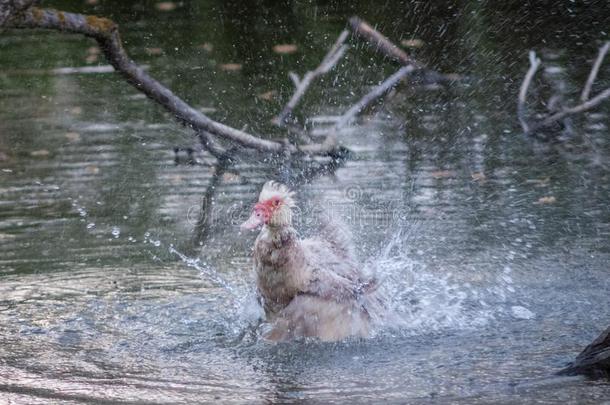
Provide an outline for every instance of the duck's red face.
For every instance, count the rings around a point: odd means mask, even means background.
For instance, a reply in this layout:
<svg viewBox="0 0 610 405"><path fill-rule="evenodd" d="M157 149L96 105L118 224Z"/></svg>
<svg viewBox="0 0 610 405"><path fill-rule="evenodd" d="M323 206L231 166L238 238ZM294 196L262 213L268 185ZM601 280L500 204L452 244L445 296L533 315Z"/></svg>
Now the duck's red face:
<svg viewBox="0 0 610 405"><path fill-rule="evenodd" d="M250 230L255 229L264 224L268 224L274 214L282 204L281 198L276 196L266 200L257 203L254 207L250 218L241 225L241 229L248 229Z"/></svg>

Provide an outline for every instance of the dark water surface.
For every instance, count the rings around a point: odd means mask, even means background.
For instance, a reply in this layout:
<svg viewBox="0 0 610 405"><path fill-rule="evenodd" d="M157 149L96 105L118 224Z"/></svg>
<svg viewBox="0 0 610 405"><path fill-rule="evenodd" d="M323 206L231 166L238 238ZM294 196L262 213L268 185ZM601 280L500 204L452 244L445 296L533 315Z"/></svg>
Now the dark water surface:
<svg viewBox="0 0 610 405"><path fill-rule="evenodd" d="M108 15L120 23L127 51L175 92L219 121L260 134L281 135L269 122L294 90L287 74L314 68L351 15L361 15L394 40L421 39L425 45L412 53L441 71L463 74L464 80L445 88L405 85L390 101L338 135L354 154L333 176L322 176L297 186L302 233L312 232L315 215L329 210L344 218L354 233L363 263L383 279L397 317L373 339L329 344L302 342L273 345L258 340L259 308L255 301L249 252L254 236L240 234L235 223L246 216L262 182L277 176L277 169L258 158L237 164L237 174L226 173L214 193L210 237L196 255L189 250L194 220L214 170L211 157L197 153L201 166L175 165L173 147L193 145L191 134L112 73L65 74L57 68L105 65L84 38L45 32L5 32L0 35L0 403L22 403L187 403L200 402L277 403L432 402L473 403L538 402L598 403L610 400L609 382L552 376L610 323L610 164L609 103L572 121L563 144L538 143L521 136L515 105L519 84L528 66L527 52L534 48L545 62L533 86L531 100L546 100L555 92L575 103L598 48L610 32L610 7L607 2L539 2L535 5L516 2L268 2L186 1L172 11L159 11L153 1L101 1L94 7L79 1L48 1L50 7ZM338 68L311 88L297 112L314 127L346 110L357 97L397 68L352 39L352 48ZM610 64L606 61L593 93L610 85ZM297 44L295 54L276 55L273 45ZM241 70L227 70L226 64L241 64ZM270 90L274 100L259 97Z"/></svg>

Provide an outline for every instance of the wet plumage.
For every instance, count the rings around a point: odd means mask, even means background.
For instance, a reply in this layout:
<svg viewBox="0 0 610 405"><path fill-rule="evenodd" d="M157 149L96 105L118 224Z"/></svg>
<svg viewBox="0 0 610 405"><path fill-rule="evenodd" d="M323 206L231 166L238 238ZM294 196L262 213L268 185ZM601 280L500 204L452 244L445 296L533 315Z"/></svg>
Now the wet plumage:
<svg viewBox="0 0 610 405"><path fill-rule="evenodd" d="M373 318L381 313L382 304L376 293L376 282L362 274L354 255L352 245L347 232L337 225L327 224L316 237L300 240L292 224L293 194L285 186L269 181L264 186L251 217L243 226L251 229L262 224L262 229L255 242L254 249L254 267L256 272L258 288L270 326L265 338L277 341L300 337L316 337L328 341L344 339L349 336L365 337L370 335Z"/></svg>

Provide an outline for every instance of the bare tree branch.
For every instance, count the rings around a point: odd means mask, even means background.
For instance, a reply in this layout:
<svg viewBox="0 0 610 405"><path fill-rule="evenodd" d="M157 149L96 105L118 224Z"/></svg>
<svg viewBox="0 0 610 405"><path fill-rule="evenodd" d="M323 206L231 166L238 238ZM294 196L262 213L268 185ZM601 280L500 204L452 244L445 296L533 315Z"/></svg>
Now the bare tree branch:
<svg viewBox="0 0 610 405"><path fill-rule="evenodd" d="M603 101L610 98L610 88L606 89L593 98L589 99L591 87L596 77L602 62L606 54L610 48L610 42L607 42L599 51L598 56L593 66L586 84L581 95L582 103L572 107L565 107L557 112L552 112L542 119L533 123L528 123L525 115L525 105L527 97L527 93L533 78L540 65L541 61L536 56L535 51L530 51L529 55L530 65L520 89L518 97L518 114L524 133L529 134L533 133L543 128L548 127L568 116L584 112L596 107Z"/></svg>
<svg viewBox="0 0 610 405"><path fill-rule="evenodd" d="M591 109L597 106L606 99L610 98L610 88L607 88L599 94L585 102L573 107L564 109L554 114L549 116L541 121L530 126L529 130L525 133L532 133L542 128L547 127L556 122L570 115L581 113Z"/></svg>
<svg viewBox="0 0 610 405"><path fill-rule="evenodd" d="M588 100L591 89L594 82L596 78L600 68L605 56L610 48L610 41L604 44L599 50L597 58L593 65L586 83L584 87L580 97L581 101L585 102Z"/></svg>
<svg viewBox="0 0 610 405"><path fill-rule="evenodd" d="M197 131L197 136L201 144L208 152L218 160L222 160L226 159L229 155L229 151L228 151L216 142L212 136L208 133L202 130Z"/></svg>
<svg viewBox="0 0 610 405"><path fill-rule="evenodd" d="M372 47L394 60L404 65L412 65L417 68L420 69L424 68L425 66L412 58L405 52L386 37L372 27L366 22L357 17L352 17L349 21L352 30L356 35L364 40Z"/></svg>
<svg viewBox="0 0 610 405"><path fill-rule="evenodd" d="M364 96L345 113L341 117L336 123L334 128L339 129L348 124L359 114L375 101L384 95L397 85L401 80L416 69L413 65L409 65L403 67L384 81L379 85L375 87L368 93Z"/></svg>
<svg viewBox="0 0 610 405"><path fill-rule="evenodd" d="M535 52L533 50L529 52L530 67L525 76L519 92L518 99L518 116L522 127L524 132L526 133L530 131L528 122L527 124L525 106L527 97L527 93L530 86L533 78L540 65L541 61L538 57L537 59Z"/></svg>
<svg viewBox="0 0 610 405"><path fill-rule="evenodd" d="M177 120L191 127L198 132L205 132L243 147L251 148L270 153L286 152L291 153L313 153L311 151L322 154L332 153L319 145L307 145L303 148L298 148L294 145L262 139L258 137L215 121L192 107L150 76L139 66L129 58L122 46L117 25L109 19L47 9L41 9L32 7L10 18L6 26L16 28L49 29L85 35L96 40L110 63L127 81L137 89L172 113Z"/></svg>
<svg viewBox="0 0 610 405"><path fill-rule="evenodd" d="M206 240L210 231L214 196L217 188L220 184L224 175L230 164L226 159L220 159L214 167L214 171L211 179L202 198L200 213L194 226L192 242L193 248L202 245Z"/></svg>
<svg viewBox="0 0 610 405"><path fill-rule="evenodd" d="M421 70L425 75L427 81L438 83L443 82L453 82L460 79L460 75L456 74L442 74L436 71L430 69L424 64L416 60L378 31L366 22L355 16L349 19L349 23L352 30L356 36L364 41L375 50L383 54L387 57L405 66L410 65L414 66L417 70Z"/></svg>
<svg viewBox="0 0 610 405"><path fill-rule="evenodd" d="M281 126L285 124L288 118L303 96L313 81L315 79L319 76L327 73L332 69L347 50L347 46L343 45L349 34L348 30L343 30L320 64L315 70L307 72L302 78L301 80L295 80L295 78L291 76L296 88L295 92L284 108L273 121L277 124Z"/></svg>

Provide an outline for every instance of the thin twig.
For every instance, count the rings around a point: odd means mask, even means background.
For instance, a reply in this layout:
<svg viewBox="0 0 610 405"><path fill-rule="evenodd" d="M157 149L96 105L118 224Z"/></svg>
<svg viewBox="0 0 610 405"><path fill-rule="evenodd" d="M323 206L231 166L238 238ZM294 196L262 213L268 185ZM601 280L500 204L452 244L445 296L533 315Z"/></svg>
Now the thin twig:
<svg viewBox="0 0 610 405"><path fill-rule="evenodd" d="M409 65L403 67L369 92L364 96L345 113L341 117L336 123L334 128L339 129L349 123L359 114L363 111L376 100L384 95L397 85L402 79L416 69L413 65Z"/></svg>
<svg viewBox="0 0 610 405"><path fill-rule="evenodd" d="M366 22L357 17L351 17L349 23L353 32L376 50L381 52L390 58L397 61L402 64L407 65L412 65L419 69L424 67L424 65L413 59L405 52L386 37Z"/></svg>
<svg viewBox="0 0 610 405"><path fill-rule="evenodd" d="M424 71L426 79L436 83L445 82L450 83L460 79L460 75L456 74L443 74L430 69L423 63L416 60L365 21L357 17L352 17L349 21L350 26L354 34L369 45L373 49L383 54L387 57L405 66L410 65L414 66L416 69Z"/></svg>
<svg viewBox="0 0 610 405"><path fill-rule="evenodd" d="M598 106L601 102L610 97L610 88L607 88L596 96L576 106L570 108L566 108L554 114L531 126L526 133L532 133L541 128L546 127L570 115L584 112Z"/></svg>
<svg viewBox="0 0 610 405"><path fill-rule="evenodd" d="M347 49L346 45L343 45L349 34L348 30L343 30L333 45L323 59L319 66L315 69L306 73L298 82L291 77L296 86L296 90L291 98L283 109L274 120L277 125L281 126L285 124L288 118L303 96L315 78L328 72L335 66L338 61L344 54Z"/></svg>
<svg viewBox="0 0 610 405"><path fill-rule="evenodd" d="M533 78L540 65L541 61L539 58L537 58L535 53L533 50L529 52L530 67L527 72L522 83L518 97L518 116L522 127L524 132L527 133L530 131L529 125L526 119L525 105L527 97L527 93L530 86Z"/></svg>
<svg viewBox="0 0 610 405"><path fill-rule="evenodd" d="M599 50L597 58L593 65L586 83L584 87L580 97L581 101L586 102L589 98L592 86L596 78L600 68L605 56L610 48L610 41L604 44Z"/></svg>
<svg viewBox="0 0 610 405"><path fill-rule="evenodd" d="M197 136L200 142L204 149L205 149L213 156L218 160L222 160L228 157L228 151L218 144L213 138L210 134L205 131L201 130L202 131L197 131Z"/></svg>
<svg viewBox="0 0 610 405"><path fill-rule="evenodd" d="M192 242L194 247L201 246L208 237L211 224L213 204L214 196L217 188L220 184L223 176L230 164L226 159L221 159L214 167L214 171L211 179L202 198L200 214L195 225L193 233L193 238Z"/></svg>
<svg viewBox="0 0 610 405"><path fill-rule="evenodd" d="M299 76L295 73L293 72L289 72L288 74L290 79L291 79L296 88L298 88L300 84L300 80Z"/></svg>

